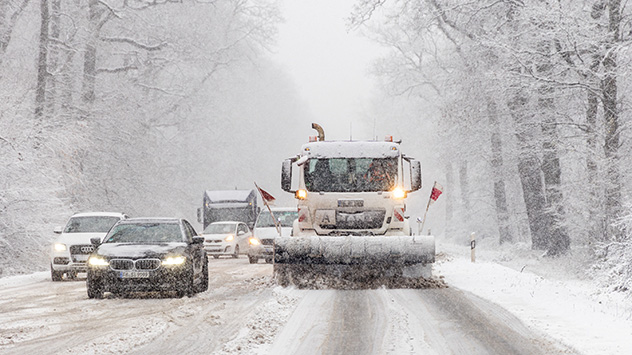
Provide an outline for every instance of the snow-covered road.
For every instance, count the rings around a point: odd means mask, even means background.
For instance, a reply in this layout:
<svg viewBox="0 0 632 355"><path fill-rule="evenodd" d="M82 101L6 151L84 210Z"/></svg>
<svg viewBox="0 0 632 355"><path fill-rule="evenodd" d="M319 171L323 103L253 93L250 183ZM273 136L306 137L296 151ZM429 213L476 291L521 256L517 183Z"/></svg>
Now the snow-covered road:
<svg viewBox="0 0 632 355"><path fill-rule="evenodd" d="M210 260L210 290L190 298L149 297L107 298L103 300L91 300L87 298L84 281L51 282L48 273L0 279L0 354L55 354L78 353L101 354L121 353L140 354L152 353L275 354L451 354L474 353L507 354L570 353L574 352L525 327L517 318L498 306L457 288L413 290L394 289L360 290L302 290L275 286L271 281L272 266L264 264L250 265L246 258Z"/></svg>

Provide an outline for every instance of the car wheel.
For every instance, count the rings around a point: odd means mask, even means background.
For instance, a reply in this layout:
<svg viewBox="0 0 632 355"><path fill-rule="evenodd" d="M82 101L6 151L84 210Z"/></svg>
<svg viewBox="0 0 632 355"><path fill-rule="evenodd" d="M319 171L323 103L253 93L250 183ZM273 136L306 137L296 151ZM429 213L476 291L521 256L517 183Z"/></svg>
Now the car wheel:
<svg viewBox="0 0 632 355"><path fill-rule="evenodd" d="M206 257L204 260L204 264L202 272L202 280L199 286L198 292L204 292L208 290L209 281L208 260Z"/></svg>
<svg viewBox="0 0 632 355"><path fill-rule="evenodd" d="M250 255L248 256L250 264L254 264L258 263L258 257L254 256L250 256Z"/></svg>
<svg viewBox="0 0 632 355"><path fill-rule="evenodd" d="M195 293L194 282L194 276L193 269L191 265L187 266L187 271L183 277L184 281L177 286L177 295L181 298L185 296L191 297Z"/></svg>
<svg viewBox="0 0 632 355"><path fill-rule="evenodd" d="M273 258L266 258L265 261L266 263L271 264L273 260L271 259Z"/></svg>
<svg viewBox="0 0 632 355"><path fill-rule="evenodd" d="M50 268L51 270L51 278L53 282L61 281L63 276L63 272L54 270L52 265L52 263Z"/></svg>
<svg viewBox="0 0 632 355"><path fill-rule="evenodd" d="M217 259L219 258L219 255L213 255L214 258Z"/></svg>
<svg viewBox="0 0 632 355"><path fill-rule="evenodd" d="M238 258L239 256L239 245L236 245L235 248L234 254L231 256L234 258Z"/></svg>
<svg viewBox="0 0 632 355"><path fill-rule="evenodd" d="M88 276L87 281L86 279L87 293L89 298L92 299L102 299L104 294L102 283L100 281L96 281L93 277Z"/></svg>

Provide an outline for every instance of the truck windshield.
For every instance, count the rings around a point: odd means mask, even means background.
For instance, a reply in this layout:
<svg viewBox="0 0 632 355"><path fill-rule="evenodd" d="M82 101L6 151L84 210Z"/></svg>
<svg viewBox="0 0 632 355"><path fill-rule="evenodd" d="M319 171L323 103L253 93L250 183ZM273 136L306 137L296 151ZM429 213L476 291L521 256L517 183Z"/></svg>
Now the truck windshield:
<svg viewBox="0 0 632 355"><path fill-rule="evenodd" d="M397 171L397 158L327 158L323 159L310 159L307 163L304 174L305 184L308 191L319 192L357 192L380 191L389 191L393 189L396 183Z"/></svg>
<svg viewBox="0 0 632 355"><path fill-rule="evenodd" d="M282 227L292 227L293 221L298 218L298 211L273 211L274 217L278 219ZM267 227L275 227L274 222L270 213L267 209L264 209L259 215L256 225L256 227L262 228Z"/></svg>

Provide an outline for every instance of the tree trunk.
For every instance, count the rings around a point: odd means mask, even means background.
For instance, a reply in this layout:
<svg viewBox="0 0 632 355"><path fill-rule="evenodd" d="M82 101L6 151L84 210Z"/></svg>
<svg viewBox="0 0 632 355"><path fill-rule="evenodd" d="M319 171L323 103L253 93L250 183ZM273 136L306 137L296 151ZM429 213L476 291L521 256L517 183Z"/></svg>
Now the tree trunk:
<svg viewBox="0 0 632 355"><path fill-rule="evenodd" d="M512 237L510 233L508 205L506 195L506 191L504 179L505 174L504 171L503 154L500 124L498 118L496 103L489 99L488 100L487 108L488 106L489 123L491 131L491 149L492 153L491 164L492 171L491 172L494 183L494 196L496 209L496 213L498 221L499 239L499 244L512 241Z"/></svg>
<svg viewBox="0 0 632 355"><path fill-rule="evenodd" d="M454 198L452 193L446 193L446 212L445 223L446 223L445 234L450 237L455 231L453 227L454 203ZM450 162L446 162L445 166L446 176L446 185L447 189L452 190L452 187L455 186L454 182L454 178L452 169L452 165Z"/></svg>
<svg viewBox="0 0 632 355"><path fill-rule="evenodd" d="M468 165L467 159L460 162L459 173L459 180L461 195L462 205L464 209L464 213L465 225L469 225L471 218L471 212L469 196L470 191L469 190L468 173L467 175Z"/></svg>
<svg viewBox="0 0 632 355"><path fill-rule="evenodd" d="M534 131L537 126L525 111L528 100L522 89L518 89L513 98L508 104L512 116L516 124L516 134L519 148L518 165L518 170L521 182L532 242L532 248L539 250L547 250L548 245L547 240L549 233L549 217L546 211L546 199L544 191L544 183L542 177L539 157L537 153L539 151L535 146L536 135Z"/></svg>
<svg viewBox="0 0 632 355"><path fill-rule="evenodd" d="M83 80L82 99L85 106L85 115L89 116L95 97L96 67L97 49L97 43L99 24L98 0L89 0L89 39L87 40L84 57L83 76Z"/></svg>
<svg viewBox="0 0 632 355"><path fill-rule="evenodd" d="M546 211L548 215L549 228L549 234L546 240L548 254L553 256L566 253L570 246L570 238L564 225L565 221L564 201L561 186L561 169L558 150L558 143L557 122L555 118L555 89L550 83L540 83L537 91L538 97L538 115L541 121L543 161L541 167L545 185ZM541 77L551 77L553 65L550 55L538 60L537 70ZM542 41L538 44L539 52L544 53L551 53L551 43L547 41ZM538 26L544 30L554 26L549 23L545 22Z"/></svg>
<svg viewBox="0 0 632 355"><path fill-rule="evenodd" d="M620 179L619 166L620 162L618 152L620 143L619 110L617 106L617 96L618 92L617 77L617 57L616 48L620 39L620 25L621 21L620 6L620 0L609 0L609 32L612 37L606 48L606 53L603 63L605 74L602 83L603 93L602 102L603 102L605 126L605 142L604 147L606 159L606 165L605 211L608 222L607 226L609 230L608 234L617 241L622 238L621 232L616 229L613 225L616 219L620 216L621 210L621 191L622 185Z"/></svg>
<svg viewBox="0 0 632 355"><path fill-rule="evenodd" d="M36 140L35 146L38 147L39 143L36 141L40 139L42 131L44 109L46 104L46 87L48 76L48 63L47 63L49 39L49 9L48 0L40 0L41 21L39 41L39 52L37 72L38 72L37 79L35 100Z"/></svg>
<svg viewBox="0 0 632 355"><path fill-rule="evenodd" d="M57 89L58 85L59 62L60 52L59 46L60 36L60 24L61 0L51 0L50 32L50 37L54 42L49 49L49 73L47 87L48 87L48 95L46 113L51 117L55 115L56 109L56 103L58 99Z"/></svg>

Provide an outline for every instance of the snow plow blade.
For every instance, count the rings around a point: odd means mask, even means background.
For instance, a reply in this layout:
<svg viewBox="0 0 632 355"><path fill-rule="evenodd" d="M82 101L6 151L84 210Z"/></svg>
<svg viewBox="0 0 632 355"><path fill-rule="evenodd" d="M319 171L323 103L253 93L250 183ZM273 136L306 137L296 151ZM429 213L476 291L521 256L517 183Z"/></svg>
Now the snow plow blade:
<svg viewBox="0 0 632 355"><path fill-rule="evenodd" d="M305 237L278 237L275 241L275 263L284 264L373 264L377 262L383 263L404 265L421 263L425 264L434 263L435 245L433 236L307 236Z"/></svg>
<svg viewBox="0 0 632 355"><path fill-rule="evenodd" d="M280 285L285 286L293 284L299 287L320 288L363 288L384 285L399 287L397 280L418 280L429 279L431 275L431 265L434 261L435 253L434 236L306 236L304 237L279 237L275 240L274 269L275 278Z"/></svg>

